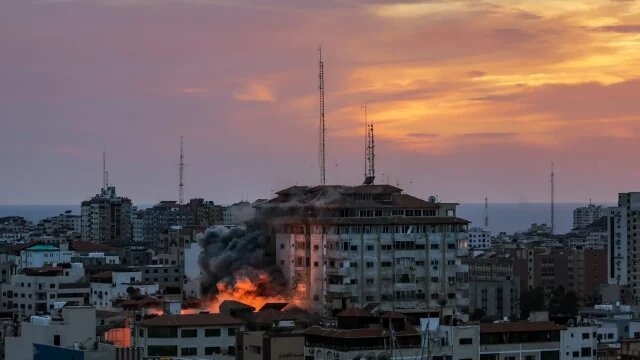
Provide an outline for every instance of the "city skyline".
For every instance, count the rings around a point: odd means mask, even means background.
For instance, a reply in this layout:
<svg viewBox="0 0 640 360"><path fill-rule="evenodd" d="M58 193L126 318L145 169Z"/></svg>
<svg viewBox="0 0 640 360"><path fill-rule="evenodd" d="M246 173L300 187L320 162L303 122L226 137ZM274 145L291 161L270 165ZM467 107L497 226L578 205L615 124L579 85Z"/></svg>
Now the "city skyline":
<svg viewBox="0 0 640 360"><path fill-rule="evenodd" d="M178 170L180 135L185 139L185 198L202 197L221 203L265 197L291 185L319 185L317 44L323 45L327 110L327 183L354 185L364 181L364 124L361 103L368 103L368 119L375 122L377 183L397 184L414 196L438 195L444 201L481 203L486 195L490 202L544 202L550 200L549 163L555 162L555 202L616 202L618 192L639 190L640 170L631 167L640 129L640 69L634 66L640 59L640 3L633 1L414 1L248 1L198 0L190 1L108 0L9 0L0 5L0 78L1 155L0 204L76 204L98 192L102 184L102 152L106 152L110 183L136 203L147 204L178 198Z"/></svg>

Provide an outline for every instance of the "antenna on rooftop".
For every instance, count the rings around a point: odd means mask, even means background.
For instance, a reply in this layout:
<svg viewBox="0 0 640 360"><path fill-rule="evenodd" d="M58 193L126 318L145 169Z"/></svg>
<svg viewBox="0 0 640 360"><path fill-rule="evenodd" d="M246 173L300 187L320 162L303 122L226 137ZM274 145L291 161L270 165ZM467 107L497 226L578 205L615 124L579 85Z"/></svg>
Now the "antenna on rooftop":
<svg viewBox="0 0 640 360"><path fill-rule="evenodd" d="M488 212L488 197L485 197L485 211L484 224L485 228L488 228L489 223Z"/></svg>
<svg viewBox="0 0 640 360"><path fill-rule="evenodd" d="M318 49L319 57L319 97L320 117L320 134L319 155L320 167L321 185L326 185L325 151L325 130L326 132L325 123L325 110L324 87L324 76L322 55L322 51L320 45Z"/></svg>
<svg viewBox="0 0 640 360"><path fill-rule="evenodd" d="M179 171L179 194L178 203L183 205L184 201L184 181L183 183L184 175L184 169L185 163L184 165L183 143L183 136L181 136L180 139L180 148L179 165L178 163Z"/></svg>
<svg viewBox="0 0 640 360"><path fill-rule="evenodd" d="M108 186L108 172L106 169L106 152L103 152L103 172L102 170L103 176L103 189L106 190Z"/></svg>
<svg viewBox="0 0 640 360"><path fill-rule="evenodd" d="M365 130L366 134L365 149L365 176L364 185L373 185L375 178L375 151L374 130L373 123L368 124L367 113L367 105L365 102L360 108L364 110L365 122Z"/></svg>

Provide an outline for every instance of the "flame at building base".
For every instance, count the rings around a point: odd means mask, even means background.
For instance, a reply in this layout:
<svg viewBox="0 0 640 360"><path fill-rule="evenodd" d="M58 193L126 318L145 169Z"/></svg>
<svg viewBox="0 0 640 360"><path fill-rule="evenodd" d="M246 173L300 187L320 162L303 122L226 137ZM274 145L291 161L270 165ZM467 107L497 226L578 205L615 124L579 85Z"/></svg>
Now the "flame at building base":
<svg viewBox="0 0 640 360"><path fill-rule="evenodd" d="M234 284L224 281L219 281L216 285L218 292L207 306L210 312L216 313L220 311L220 305L227 300L234 300L253 307L258 310L268 303L289 303L288 307L297 307L307 309L307 304L304 299L305 288L304 285L299 285L288 294L281 294L282 290L278 291L274 290L270 277L266 272L261 272L254 276L243 275L237 276Z"/></svg>

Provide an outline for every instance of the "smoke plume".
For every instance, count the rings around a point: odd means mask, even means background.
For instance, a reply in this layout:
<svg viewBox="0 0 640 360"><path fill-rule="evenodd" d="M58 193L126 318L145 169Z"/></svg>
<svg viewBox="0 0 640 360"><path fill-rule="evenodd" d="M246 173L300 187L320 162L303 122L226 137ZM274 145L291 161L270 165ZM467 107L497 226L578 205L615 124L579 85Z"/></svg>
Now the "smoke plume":
<svg viewBox="0 0 640 360"><path fill-rule="evenodd" d="M208 229L199 241L202 251L199 258L199 264L204 273L201 285L201 295L215 298L222 289L234 288L238 282L249 280L257 283L257 288L253 290L257 296L284 296L288 294L287 282L280 268L275 265L275 261L267 250L269 246L269 232L266 223L257 220L247 223L247 230L239 228L228 229L222 226L218 226Z"/></svg>

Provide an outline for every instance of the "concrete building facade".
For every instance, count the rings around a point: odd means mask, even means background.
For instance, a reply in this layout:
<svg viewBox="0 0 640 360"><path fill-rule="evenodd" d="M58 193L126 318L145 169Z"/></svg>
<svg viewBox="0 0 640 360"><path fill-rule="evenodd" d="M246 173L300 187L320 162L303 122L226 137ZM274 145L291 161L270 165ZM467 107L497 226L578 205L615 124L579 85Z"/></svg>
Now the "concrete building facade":
<svg viewBox="0 0 640 360"><path fill-rule="evenodd" d="M490 249L492 245L491 242L491 232L485 229L477 227L472 227L474 228L469 229L469 249L477 249L481 250Z"/></svg>
<svg viewBox="0 0 640 360"><path fill-rule="evenodd" d="M240 320L230 316L221 314L191 314L187 315L165 315L141 321L135 334L134 344L143 348L143 356L152 357L211 358L215 354L235 355L236 335L245 330L244 323Z"/></svg>
<svg viewBox="0 0 640 360"><path fill-rule="evenodd" d="M86 201L83 201L81 205L81 230L82 240L89 241L96 241L101 243L120 244L128 244L132 238L132 228L131 224L132 212L132 203L130 199L116 196L116 191L115 187L109 187L106 189L102 189L101 193Z"/></svg>
<svg viewBox="0 0 640 360"><path fill-rule="evenodd" d="M461 264L461 257L466 256L468 251L467 221L456 217L456 204L426 201L402 193L401 189L387 185L367 185L352 187L342 186L294 187L279 191L276 198L260 204L260 213L268 217L273 233L275 258L294 290L307 301L323 309L334 312L353 306L363 307L368 303L380 303L381 308L386 310L422 307L439 308L443 306L458 309L458 313L466 313L468 305L468 266Z"/></svg>
<svg viewBox="0 0 640 360"><path fill-rule="evenodd" d="M599 205L590 204L585 207L579 207L573 210L573 229L582 229L596 221L601 218L608 216L608 211L606 207Z"/></svg>
<svg viewBox="0 0 640 360"><path fill-rule="evenodd" d="M628 193L620 193L618 200L618 207L609 209L607 229L608 233L608 244L607 248L608 254L607 258L608 262L608 280L609 284L627 286L631 297L631 301L636 305L640 304L640 262L638 257L640 250L638 243L640 239L640 229L637 228L640 223L640 192L632 192Z"/></svg>
<svg viewBox="0 0 640 360"><path fill-rule="evenodd" d="M49 268L29 269L20 274L12 275L10 284L1 284L2 292L2 309L7 310L12 310L19 315L26 316L54 311L56 303L63 303L83 305L89 301L89 284L81 281L85 274L84 269L80 267L53 267Z"/></svg>

